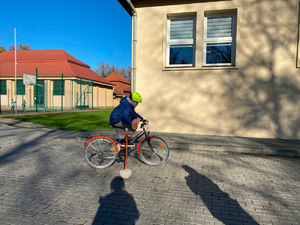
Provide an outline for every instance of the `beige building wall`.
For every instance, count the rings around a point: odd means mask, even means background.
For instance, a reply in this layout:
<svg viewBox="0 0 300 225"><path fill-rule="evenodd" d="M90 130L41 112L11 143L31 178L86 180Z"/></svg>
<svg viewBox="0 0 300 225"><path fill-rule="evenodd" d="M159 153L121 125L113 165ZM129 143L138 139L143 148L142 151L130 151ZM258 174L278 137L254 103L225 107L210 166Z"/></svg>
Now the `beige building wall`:
<svg viewBox="0 0 300 225"><path fill-rule="evenodd" d="M63 106L69 109L72 108L73 105L72 104L73 97L72 86L72 80L65 80L65 90L64 101L66 102L62 103L65 105Z"/></svg>
<svg viewBox="0 0 300 225"><path fill-rule="evenodd" d="M15 101L15 80L13 79L3 79L1 80L6 80L6 95L0 95L1 97L1 109L4 109L11 108L11 99L14 99ZM25 100L27 105L27 107L33 107L34 102L33 97L34 90L33 92L33 86L27 85L25 87L25 91L26 95L17 95L17 103L18 109L22 110L22 101Z"/></svg>
<svg viewBox="0 0 300 225"><path fill-rule="evenodd" d="M106 88L105 90L106 100L106 107L111 107L112 109L113 105L113 91L112 87L110 90L110 88Z"/></svg>
<svg viewBox="0 0 300 225"><path fill-rule="evenodd" d="M34 86L32 85L25 85L25 93L27 94L22 97L25 99L26 103L26 107L27 109L29 108L33 108L34 106ZM21 106L23 104L17 104Z"/></svg>
<svg viewBox="0 0 300 225"><path fill-rule="evenodd" d="M98 88L95 86L93 86L93 105L96 105L94 106L99 105L99 101L98 103L99 99L99 95Z"/></svg>
<svg viewBox="0 0 300 225"><path fill-rule="evenodd" d="M199 3L149 7L137 7L137 66L136 89L143 97L143 102L136 111L151 121L151 130L160 132L189 133L213 135L260 137L300 138L300 78L298 50L299 0L233 0L231 1L204 1ZM236 60L236 65L229 67L203 67L203 46L204 14L208 12L218 12L227 10L237 11ZM195 66L191 68L166 68L167 15L192 13L196 15Z"/></svg>
<svg viewBox="0 0 300 225"><path fill-rule="evenodd" d="M120 103L120 99L121 101L122 97L115 97L113 100L113 107L117 107Z"/></svg>
<svg viewBox="0 0 300 225"><path fill-rule="evenodd" d="M113 86L105 86L99 83L93 82L93 85L88 88L86 83L82 82L81 87L80 86L80 81L75 79L65 79L65 93L63 96L59 95L53 95L53 81L61 79L53 79L49 78L43 80L45 85L45 103L48 110L52 109L61 110L61 105L63 102L63 110L70 110L75 105L88 105L89 107L98 108L113 107ZM26 102L26 109L35 108L35 102L34 98L35 94L34 85L25 85L25 95L17 95L17 101L18 109L21 110L22 108L22 100L24 99ZM6 87L7 95L1 95L1 110L10 109L11 105L11 99L15 99L15 81L12 79L6 79ZM81 103L79 99L84 90L86 92L84 100L83 94L82 96Z"/></svg>
<svg viewBox="0 0 300 225"><path fill-rule="evenodd" d="M106 105L106 89L104 88L102 88L98 90L99 94L99 107L105 107Z"/></svg>
<svg viewBox="0 0 300 225"><path fill-rule="evenodd" d="M94 86L94 104L97 104L93 106L95 107L93 108L109 108L114 106L112 106L113 96L113 87L109 87L100 85L101 86Z"/></svg>
<svg viewBox="0 0 300 225"><path fill-rule="evenodd" d="M6 84L7 86L7 103L8 107L11 107L11 99L14 99L15 101L15 82L12 80L8 80Z"/></svg>
<svg viewBox="0 0 300 225"><path fill-rule="evenodd" d="M46 95L48 99L50 99L47 106L50 109L61 109L61 105L63 104L63 109L65 108L66 110L68 104L66 101L66 99L70 99L70 83L65 80L65 84L64 89L65 87L65 93L63 96L59 95L53 95L53 91L54 87L53 83L54 83L52 79L50 82L51 83L50 90ZM62 80L60 79L54 79L57 80Z"/></svg>
<svg viewBox="0 0 300 225"><path fill-rule="evenodd" d="M98 92L98 88L95 86L93 86L93 105L96 105L94 106L98 105L98 101L99 97Z"/></svg>

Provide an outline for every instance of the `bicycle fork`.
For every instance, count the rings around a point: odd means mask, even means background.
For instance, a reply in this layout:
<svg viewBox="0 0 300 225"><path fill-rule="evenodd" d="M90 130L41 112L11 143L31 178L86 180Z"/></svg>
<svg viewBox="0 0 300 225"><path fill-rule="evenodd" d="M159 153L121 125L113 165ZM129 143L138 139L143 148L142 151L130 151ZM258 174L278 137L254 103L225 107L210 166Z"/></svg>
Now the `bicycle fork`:
<svg viewBox="0 0 300 225"><path fill-rule="evenodd" d="M137 153L139 154L139 150L140 146L144 139L145 141L145 138L147 142L150 147L150 142L148 138L150 137L154 137L154 135L146 135L144 138L139 141L137 149ZM153 147L150 148L153 149Z"/></svg>
<svg viewBox="0 0 300 225"><path fill-rule="evenodd" d="M148 138L149 136L146 138L146 140L150 148L153 153L154 154L162 160L163 160L163 157L157 153L156 147L155 149L151 143L150 144L150 139ZM153 138L153 135L152 136Z"/></svg>
<svg viewBox="0 0 300 225"><path fill-rule="evenodd" d="M147 137L146 136L146 140L150 148L154 154L157 154L157 152L155 148L154 148L150 142L149 138Z"/></svg>

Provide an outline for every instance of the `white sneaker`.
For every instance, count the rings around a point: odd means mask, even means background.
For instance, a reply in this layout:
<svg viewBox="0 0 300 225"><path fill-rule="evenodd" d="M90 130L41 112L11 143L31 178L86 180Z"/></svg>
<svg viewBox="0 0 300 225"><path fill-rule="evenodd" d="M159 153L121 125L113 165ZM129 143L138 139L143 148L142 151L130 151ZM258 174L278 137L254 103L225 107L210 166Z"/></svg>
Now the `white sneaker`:
<svg viewBox="0 0 300 225"><path fill-rule="evenodd" d="M120 151L121 150L121 146L119 142L117 145L118 150Z"/></svg>

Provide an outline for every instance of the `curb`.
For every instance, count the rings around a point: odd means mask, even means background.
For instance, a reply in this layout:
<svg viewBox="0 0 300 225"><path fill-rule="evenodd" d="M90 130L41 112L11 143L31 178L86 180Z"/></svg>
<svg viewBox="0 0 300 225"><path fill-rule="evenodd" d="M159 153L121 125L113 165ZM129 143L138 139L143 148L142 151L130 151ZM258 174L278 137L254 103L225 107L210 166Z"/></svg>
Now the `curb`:
<svg viewBox="0 0 300 225"><path fill-rule="evenodd" d="M237 146L221 146L205 144L191 143L183 143L169 142L167 141L169 148L179 149L196 150L208 151L223 152L237 153L248 154L256 154L260 155L277 156L298 157L300 157L300 150L294 149L290 149L268 148L259 147Z"/></svg>
<svg viewBox="0 0 300 225"><path fill-rule="evenodd" d="M237 153L276 156L300 157L300 140L278 139L253 138L230 136L197 135L192 134L166 133L152 132L150 134L156 135L164 139L167 143L170 149L194 150ZM70 139L79 139L86 142L90 137L99 135L114 136L116 131L112 130L102 130L86 132L78 132L61 130L27 122L24 122L8 118L0 118L0 124L11 126L18 128L43 129L48 129L52 130L58 134L53 136L53 138Z"/></svg>

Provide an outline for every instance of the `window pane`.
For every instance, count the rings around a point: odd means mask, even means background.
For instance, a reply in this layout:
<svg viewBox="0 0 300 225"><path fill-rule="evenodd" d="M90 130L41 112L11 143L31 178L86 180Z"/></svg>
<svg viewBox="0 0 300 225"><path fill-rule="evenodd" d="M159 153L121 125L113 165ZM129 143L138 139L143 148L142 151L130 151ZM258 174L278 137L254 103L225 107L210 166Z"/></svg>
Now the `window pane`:
<svg viewBox="0 0 300 225"><path fill-rule="evenodd" d="M6 95L7 94L6 89L6 80L1 80L0 83L0 95Z"/></svg>
<svg viewBox="0 0 300 225"><path fill-rule="evenodd" d="M170 59L169 63L170 65L183 64L193 64L193 45L172 45L174 46L170 46Z"/></svg>
<svg viewBox="0 0 300 225"><path fill-rule="evenodd" d="M213 43L215 44L209 43L211 44L207 44L206 53L206 64L214 64L227 63L231 63L231 43Z"/></svg>
<svg viewBox="0 0 300 225"><path fill-rule="evenodd" d="M194 35L194 19L192 18L190 19L184 19L170 20L170 38L171 40L178 39L193 39Z"/></svg>
<svg viewBox="0 0 300 225"><path fill-rule="evenodd" d="M221 16L219 17L207 17L207 38L230 37L232 37L232 26L233 16Z"/></svg>
<svg viewBox="0 0 300 225"><path fill-rule="evenodd" d="M17 95L25 95L25 85L23 84L23 80L17 80Z"/></svg>
<svg viewBox="0 0 300 225"><path fill-rule="evenodd" d="M64 82L63 80L63 84L61 80L56 80L54 81L53 82L53 95L64 95Z"/></svg>

